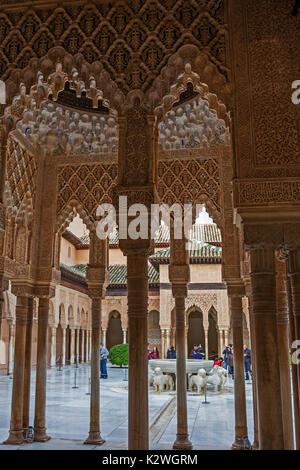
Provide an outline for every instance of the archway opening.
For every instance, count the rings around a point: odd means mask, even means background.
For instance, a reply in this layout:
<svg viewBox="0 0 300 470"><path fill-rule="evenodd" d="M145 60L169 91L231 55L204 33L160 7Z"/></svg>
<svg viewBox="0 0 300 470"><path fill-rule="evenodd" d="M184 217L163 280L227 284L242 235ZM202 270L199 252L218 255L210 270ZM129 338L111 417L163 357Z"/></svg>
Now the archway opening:
<svg viewBox="0 0 300 470"><path fill-rule="evenodd" d="M203 323L203 314L199 309L194 309L189 313L188 320L188 357L192 357L192 354L191 354L194 344L201 345L205 351L205 335Z"/></svg>
<svg viewBox="0 0 300 470"><path fill-rule="evenodd" d="M162 356L162 350L161 331L159 321L159 313L157 310L153 310L149 312L148 317L148 342L152 351L154 347L157 347L159 351L160 357Z"/></svg>
<svg viewBox="0 0 300 470"><path fill-rule="evenodd" d="M212 307L209 312L208 317L209 326L208 331L208 358L210 359L214 359L218 357L218 339L217 318L217 314L214 308Z"/></svg>
<svg viewBox="0 0 300 470"><path fill-rule="evenodd" d="M112 311L109 316L106 344L109 351L112 346L113 346L117 344L121 344L123 341L121 318L120 313L117 311Z"/></svg>

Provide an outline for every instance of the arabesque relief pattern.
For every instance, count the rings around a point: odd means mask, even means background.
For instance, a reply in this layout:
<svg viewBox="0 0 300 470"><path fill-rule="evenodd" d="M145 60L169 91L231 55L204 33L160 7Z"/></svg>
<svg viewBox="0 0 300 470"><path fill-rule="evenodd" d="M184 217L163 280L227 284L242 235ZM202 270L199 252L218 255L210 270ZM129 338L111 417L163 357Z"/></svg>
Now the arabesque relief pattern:
<svg viewBox="0 0 300 470"><path fill-rule="evenodd" d="M145 91L151 87L156 76L166 64L171 54L184 44L193 44L204 51L227 82L228 68L226 61L226 39L227 31L224 15L224 0L176 0L145 1L135 0L125 4L121 2L86 5L82 0L72 5L56 5L44 7L38 6L23 9L5 7L5 12L0 10L0 77L7 78L10 72L9 64L13 64L16 69L24 69L32 59L44 57L53 46L61 46L72 55L81 53L89 64L99 61L125 94L131 89L139 88Z"/></svg>

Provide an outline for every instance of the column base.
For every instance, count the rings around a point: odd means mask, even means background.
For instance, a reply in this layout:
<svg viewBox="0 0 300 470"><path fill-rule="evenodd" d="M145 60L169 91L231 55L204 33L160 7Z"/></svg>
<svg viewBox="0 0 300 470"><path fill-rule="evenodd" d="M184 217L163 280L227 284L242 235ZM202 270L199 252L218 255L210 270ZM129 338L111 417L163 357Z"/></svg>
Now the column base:
<svg viewBox="0 0 300 470"><path fill-rule="evenodd" d="M51 439L51 437L47 435L46 430L46 428L34 428L34 441L37 442L45 442Z"/></svg>
<svg viewBox="0 0 300 470"><path fill-rule="evenodd" d="M253 441L252 446L252 450L259 450L259 445L257 441Z"/></svg>
<svg viewBox="0 0 300 470"><path fill-rule="evenodd" d="M177 434L176 440L175 441L173 445L173 449L179 449L188 450L192 450L193 448L193 444L189 441L188 436L188 434Z"/></svg>
<svg viewBox="0 0 300 470"><path fill-rule="evenodd" d="M231 447L231 450L245 450L244 442L242 438L236 438L234 442Z"/></svg>
<svg viewBox="0 0 300 470"><path fill-rule="evenodd" d="M10 430L9 433L9 437L3 443L3 444L8 445L20 445L24 444L23 429L22 430L18 430L16 431Z"/></svg>
<svg viewBox="0 0 300 470"><path fill-rule="evenodd" d="M106 442L105 441L101 436L100 432L90 431L89 434L88 438L84 441L84 444L89 445L102 445Z"/></svg>

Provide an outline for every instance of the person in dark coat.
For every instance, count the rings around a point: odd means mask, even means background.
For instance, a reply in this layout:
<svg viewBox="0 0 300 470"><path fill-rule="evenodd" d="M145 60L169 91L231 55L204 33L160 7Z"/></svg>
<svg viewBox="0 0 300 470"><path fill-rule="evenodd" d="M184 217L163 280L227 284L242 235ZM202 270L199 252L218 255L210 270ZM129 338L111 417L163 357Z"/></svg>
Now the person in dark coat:
<svg viewBox="0 0 300 470"><path fill-rule="evenodd" d="M246 344L245 346L244 344L244 361L245 371L246 377L245 375L245 380L250 380L249 375L250 372L251 376L252 378L251 362L251 351Z"/></svg>
<svg viewBox="0 0 300 470"><path fill-rule="evenodd" d="M175 346L171 346L169 350L168 348L167 354L167 358L170 359L176 359L176 351L174 347Z"/></svg>
<svg viewBox="0 0 300 470"><path fill-rule="evenodd" d="M224 367L227 371L228 363L228 358L232 345L228 345L228 347L227 345L223 351L224 363Z"/></svg>
<svg viewBox="0 0 300 470"><path fill-rule="evenodd" d="M228 357L228 374L232 376L232 379L234 379L234 365L233 352L233 348L230 348L229 354Z"/></svg>

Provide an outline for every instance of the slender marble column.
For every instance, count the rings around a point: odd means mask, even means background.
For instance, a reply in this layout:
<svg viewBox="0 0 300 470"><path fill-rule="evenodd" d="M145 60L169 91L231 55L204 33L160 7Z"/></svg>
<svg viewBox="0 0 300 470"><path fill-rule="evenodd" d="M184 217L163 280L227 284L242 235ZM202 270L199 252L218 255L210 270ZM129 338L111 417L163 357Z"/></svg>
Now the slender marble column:
<svg viewBox="0 0 300 470"><path fill-rule="evenodd" d="M293 401L293 410L295 434L295 449L300 451L300 400L298 386L297 365L293 360L291 365L292 377ZM289 315L290 336L291 352L292 357L297 348L293 347L293 344L295 340L295 326L294 321L293 308L290 278L288 276L286 282L288 299Z"/></svg>
<svg viewBox="0 0 300 470"><path fill-rule="evenodd" d="M46 390L47 368L47 347L48 343L47 338L48 321L49 313L49 298L39 298L38 315L38 329L37 352L36 383L35 409L34 432L34 440L38 442L44 442L50 439L46 432Z"/></svg>
<svg viewBox="0 0 300 470"><path fill-rule="evenodd" d="M283 434L284 432L284 448L287 450L294 450L292 408L291 385L291 379L289 359L289 327L288 304L286 285L286 267L285 262L276 260L276 266L277 276L276 280L277 302L277 318L278 340L280 374L282 406Z"/></svg>
<svg viewBox="0 0 300 470"><path fill-rule="evenodd" d="M253 314L251 308L252 302L250 294L248 298L249 318L250 326L251 348L251 355L252 377L252 384L253 406L253 412L254 434L254 439L251 447L255 450L259 450L259 445L258 422L257 399L256 371L256 355L255 338L254 325Z"/></svg>
<svg viewBox="0 0 300 470"><path fill-rule="evenodd" d="M129 350L129 378L128 397L129 405L128 450L147 450L149 445L148 414L148 372L147 349L148 326L147 324L148 302L148 255L142 251L132 255L130 251L127 254L127 273L128 295L128 328Z"/></svg>
<svg viewBox="0 0 300 470"><path fill-rule="evenodd" d="M292 358L298 348L299 348L300 332L300 248L296 250L291 250L289 257L289 265L288 269L289 273L289 277L287 286L288 290L289 304L289 314L291 330L291 346ZM296 445L296 450L300 449L300 363L292 360L292 371L294 402L295 431Z"/></svg>
<svg viewBox="0 0 300 470"><path fill-rule="evenodd" d="M126 338L127 330L125 329L121 330L123 331L123 344L126 344Z"/></svg>
<svg viewBox="0 0 300 470"><path fill-rule="evenodd" d="M56 334L57 328L55 327L51 327L51 333L50 352L50 367L55 367L56 365Z"/></svg>
<svg viewBox="0 0 300 470"><path fill-rule="evenodd" d="M186 363L186 330L185 307L185 298L187 294L186 285L182 288L176 286L176 288L172 288L175 299L176 325L176 380L177 402L177 434L176 439L173 445L173 449L193 449L193 446L189 439L188 429L187 408L187 386Z"/></svg>
<svg viewBox="0 0 300 470"><path fill-rule="evenodd" d="M7 375L11 375L13 373L14 353L15 332L15 326L11 320L9 323L9 335L8 354L8 358Z"/></svg>
<svg viewBox="0 0 300 470"><path fill-rule="evenodd" d="M228 344L228 331L226 328L225 333L225 346L228 346L229 342Z"/></svg>
<svg viewBox="0 0 300 470"><path fill-rule="evenodd" d="M34 300L31 296L28 300L27 322L26 329L26 337L25 354L24 377L24 384L23 407L23 429L24 439L26 436L29 424L30 404L30 393L31 371L31 363L32 341L32 334L33 314Z"/></svg>
<svg viewBox="0 0 300 470"><path fill-rule="evenodd" d="M6 444L19 445L24 442L23 431L23 402L24 380L25 353L26 335L27 312L28 308L28 298L23 296L17 296L16 315L16 325L15 340L14 361L13 384L11 406L11 417L9 434L8 438L4 443Z"/></svg>
<svg viewBox="0 0 300 470"><path fill-rule="evenodd" d="M105 329L103 329L102 332L102 343L105 348L106 346L106 334L107 330Z"/></svg>
<svg viewBox="0 0 300 470"><path fill-rule="evenodd" d="M88 359L90 362L91 358L91 330L88 330L89 342L88 355Z"/></svg>
<svg viewBox="0 0 300 470"><path fill-rule="evenodd" d="M208 328L204 328L205 334L205 358L208 359L209 352L208 345Z"/></svg>
<svg viewBox="0 0 300 470"><path fill-rule="evenodd" d="M170 345L171 337L171 333L169 328L167 328L166 331L166 347L165 356L166 358L166 352L170 349L171 343Z"/></svg>
<svg viewBox="0 0 300 470"><path fill-rule="evenodd" d="M102 297L92 297L92 340L91 369L91 384L90 407L90 426L88 438L84 442L84 444L97 445L101 445L106 441L101 437L100 426L100 373L99 369L100 365L100 341L101 319L101 311Z"/></svg>
<svg viewBox="0 0 300 470"><path fill-rule="evenodd" d="M234 296L230 296L231 304L231 319L232 323L234 368L234 393L235 415L235 440L231 448L236 450L240 449L244 449L243 437L248 436L247 425L246 405L245 382L244 361L243 338L243 318L242 297Z"/></svg>
<svg viewBox="0 0 300 470"><path fill-rule="evenodd" d="M293 308L294 321L295 335L295 339L299 341L300 339L300 247L299 249L291 251L289 257L289 273L291 285L292 300ZM297 368L298 386L298 390L300 390L300 361L298 361Z"/></svg>
<svg viewBox="0 0 300 470"><path fill-rule="evenodd" d="M251 276L252 304L254 324L256 356L257 402L258 406L259 438L260 450L284 450L283 429L281 403L281 395L277 325L276 302L275 261L274 249L269 248L263 248L250 250Z"/></svg>
<svg viewBox="0 0 300 470"><path fill-rule="evenodd" d="M61 365L64 366L66 365L66 328L64 327L62 327L62 360Z"/></svg>
<svg viewBox="0 0 300 470"><path fill-rule="evenodd" d="M162 353L162 358L165 358L166 356L166 340L165 329L162 329L161 331Z"/></svg>
<svg viewBox="0 0 300 470"><path fill-rule="evenodd" d="M79 337L79 331L81 330L77 329L76 330L76 361L75 361L78 366L79 362L79 348L80 344Z"/></svg>
<svg viewBox="0 0 300 470"><path fill-rule="evenodd" d="M75 361L75 332L74 328L71 328L70 331L70 364L73 364Z"/></svg>

